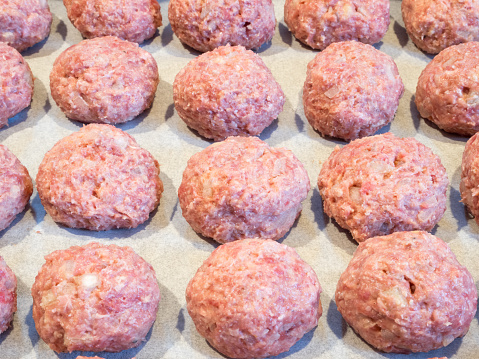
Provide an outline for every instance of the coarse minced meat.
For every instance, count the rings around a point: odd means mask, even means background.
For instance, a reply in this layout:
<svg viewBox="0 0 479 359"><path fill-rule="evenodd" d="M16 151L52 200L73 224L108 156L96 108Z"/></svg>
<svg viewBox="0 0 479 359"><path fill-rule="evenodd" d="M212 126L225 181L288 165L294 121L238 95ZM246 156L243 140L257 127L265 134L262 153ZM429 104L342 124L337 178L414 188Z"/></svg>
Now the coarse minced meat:
<svg viewBox="0 0 479 359"><path fill-rule="evenodd" d="M0 3L0 42L4 42L18 50L20 52L32 46L46 38L49 34L52 21L52 15L49 8L47 0L2 0Z"/></svg>
<svg viewBox="0 0 479 359"><path fill-rule="evenodd" d="M222 140L230 136L239 136L258 135L277 118L278 114L282 111L285 100L284 93L270 71L259 56L241 46L223 46L205 53L190 61L187 66L178 73L173 84L173 94L175 107L179 115L188 126L198 131L199 135L216 140Z"/></svg>
<svg viewBox="0 0 479 359"><path fill-rule="evenodd" d="M6 331L10 325L13 319L14 314L17 309L17 281L16 276L0 255L0 333Z"/></svg>
<svg viewBox="0 0 479 359"><path fill-rule="evenodd" d="M301 42L313 48L322 50L332 43L343 41L353 40L368 44L375 44L381 40L386 32L390 22L389 9L390 5L389 0L286 0L284 7L284 20L292 34Z"/></svg>
<svg viewBox="0 0 479 359"><path fill-rule="evenodd" d="M305 115L310 124L318 131L324 135L350 140L374 134L380 128L391 122L399 105L399 101L404 91L404 87L394 60L388 55L377 50L370 45L352 41L347 41L332 44L318 54L308 65L306 78L303 89L303 102Z"/></svg>
<svg viewBox="0 0 479 359"><path fill-rule="evenodd" d="M34 86L33 81L33 76L29 66L18 51L4 43L0 42L0 128L8 124L8 119L12 117L30 105L32 99Z"/></svg>
<svg viewBox="0 0 479 359"><path fill-rule="evenodd" d="M206 52L225 45L241 45L248 49L257 49L272 39L276 24L276 20L272 0L170 0L168 10L168 16L173 31L181 42L201 52Z"/></svg>
<svg viewBox="0 0 479 359"><path fill-rule="evenodd" d="M147 39L153 37L158 27L162 26L162 19L160 11L160 6L157 0L137 0L133 1L117 0L63 0L67 13L69 19L85 38L91 38L107 36L116 36L124 40L141 43Z"/></svg>
<svg viewBox="0 0 479 359"><path fill-rule="evenodd" d="M272 148L256 137L230 137L224 141L213 144L191 157L183 174L182 182L178 190L179 201L184 218L196 232L222 243L233 241L239 239L256 237L277 240L284 236L292 226L302 210L302 202L307 196L310 186L309 176L301 163L290 150L282 148Z"/></svg>
<svg viewBox="0 0 479 359"><path fill-rule="evenodd" d="M19 213L22 212L28 203L33 191L33 186L32 181L27 169L23 166L15 155L5 146L0 144L0 230L7 228Z"/></svg>
<svg viewBox="0 0 479 359"><path fill-rule="evenodd" d="M57 142L45 156L39 168L36 180L37 189L42 203L46 210L55 221L72 228L84 228L92 230L107 230L113 228L134 228L148 219L149 215L158 205L164 187L159 177L159 164L147 150L142 149L130 135L110 125L91 124Z"/></svg>
<svg viewBox="0 0 479 359"><path fill-rule="evenodd" d="M346 270L341 276L337 285L335 299L338 309L347 323L368 343L381 351L402 353L417 352L425 352L448 345L456 338L465 335L476 312L477 302L477 293L473 278L464 266L460 265L447 244L437 237L422 231L414 232L399 232L386 236L371 238L359 245Z"/></svg>
<svg viewBox="0 0 479 359"><path fill-rule="evenodd" d="M105 123L116 124L129 121L151 106L159 81L159 77L157 64L152 55L135 44L115 37L102 37L83 41L67 49L55 60L50 77L50 86L52 97L60 108L69 118L87 123Z"/></svg>
<svg viewBox="0 0 479 359"><path fill-rule="evenodd" d="M402 15L406 30L413 43L420 49L428 53L435 54L450 46L465 42L479 40L479 3L475 0L403 0L401 4Z"/></svg>
<svg viewBox="0 0 479 359"><path fill-rule="evenodd" d="M314 270L301 259L294 249L274 241L261 239L245 239L225 244L217 248L203 264L189 283L186 290L187 309L199 333L219 352L231 358L262 358L275 355L287 351L306 333L315 328L322 313L320 298L321 288Z"/></svg>
<svg viewBox="0 0 479 359"><path fill-rule="evenodd" d="M368 137L353 141L341 149L337 147L322 166L318 179L318 187L323 200L324 210L327 215L333 217L340 226L350 231L356 241L361 242L371 237L409 230L432 230L446 210L446 193L448 182L446 171L439 158L428 148L413 138L398 138L390 133L386 134Z"/></svg>
<svg viewBox="0 0 479 359"><path fill-rule="evenodd" d="M477 133L469 139L466 144L462 159L462 168L460 186L460 190L462 201L467 207L471 214L475 217L476 223L479 223L479 145L479 133Z"/></svg>
<svg viewBox="0 0 479 359"><path fill-rule="evenodd" d="M74 246L64 250L58 250L45 257L46 262L39 271L31 290L33 300L32 315L39 335L55 352L90 351L103 351L116 352L138 346L145 338L156 318L160 296L159 288L153 267L137 254L129 247L120 247L116 245L102 245L95 242L82 246Z"/></svg>
<svg viewBox="0 0 479 359"><path fill-rule="evenodd" d="M479 131L479 42L469 42L462 44L451 46L442 51L430 62L426 66L418 79L415 98L415 102L420 115L436 124L442 130L466 136L470 136Z"/></svg>

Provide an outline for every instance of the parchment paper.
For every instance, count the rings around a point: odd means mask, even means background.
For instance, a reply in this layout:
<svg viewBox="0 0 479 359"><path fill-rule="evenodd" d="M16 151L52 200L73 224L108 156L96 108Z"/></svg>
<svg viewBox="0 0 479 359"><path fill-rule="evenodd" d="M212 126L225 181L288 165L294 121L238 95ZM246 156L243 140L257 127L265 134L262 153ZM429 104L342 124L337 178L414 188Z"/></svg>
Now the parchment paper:
<svg viewBox="0 0 479 359"><path fill-rule="evenodd" d="M19 215L9 228L0 233L0 253L18 277L18 309L11 329L0 335L0 359L30 358L75 358L80 352L56 354L39 338L33 323L30 289L46 255L55 250L96 241L130 246L155 268L162 295L157 319L145 343L137 348L117 353L99 353L105 358L222 358L196 331L186 310L184 294L187 283L217 244L196 234L183 219L177 200L177 192L186 163L190 156L211 144L186 127L174 110L172 95L172 83L177 72L199 53L182 45L173 33L168 22L166 1L160 1L164 24L154 38L142 45L158 62L161 80L152 109L130 122L117 126L130 134L159 161L165 190L159 207L146 223L133 230L113 230L102 232L69 229L56 224L45 212L35 191L25 212ZM321 165L335 147L346 143L323 138L305 120L301 99L307 64L318 53L293 39L283 20L283 1L274 0L278 24L271 44L262 48L258 52L284 90L286 97L285 107L279 118L259 136L270 145L290 148L303 163L310 176L312 189L303 205L303 212L294 226L281 242L294 248L316 271L324 291L321 297L324 311L317 328L307 334L287 353L278 358L403 358L403 355L384 354L377 352L358 337L343 321L333 301L336 284L357 246L348 233L340 228L323 213L321 200L316 183ZM391 2L391 23L385 38L374 47L394 57L405 85L405 91L394 121L379 133L390 131L398 136L415 138L432 149L440 156L449 176L448 209L433 233L449 244L461 263L467 267L475 279L479 279L478 242L479 227L468 217L460 200L459 188L461 157L467 138L445 133L419 117L413 101L418 76L432 57L421 52L408 39L400 13L400 0ZM11 149L28 169L34 179L43 156L57 141L79 129L83 124L67 119L51 98L48 79L54 59L64 50L82 40L80 33L71 25L61 0L49 0L54 19L49 38L23 53L35 76L35 92L31 106L10 120L10 126L0 130L0 141ZM479 329L476 315L467 335L444 348L425 354L412 354L408 358L414 359L446 356L450 358L479 358Z"/></svg>

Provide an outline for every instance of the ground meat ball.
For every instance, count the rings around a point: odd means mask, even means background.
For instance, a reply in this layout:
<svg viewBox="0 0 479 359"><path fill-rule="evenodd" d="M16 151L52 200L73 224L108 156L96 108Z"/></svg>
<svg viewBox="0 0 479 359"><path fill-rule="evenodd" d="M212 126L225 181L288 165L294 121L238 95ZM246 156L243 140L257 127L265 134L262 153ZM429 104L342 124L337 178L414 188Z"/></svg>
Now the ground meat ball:
<svg viewBox="0 0 479 359"><path fill-rule="evenodd" d="M219 246L203 264L189 283L186 290L187 309L199 333L219 352L231 358L262 358L275 355L287 351L306 333L315 327L322 312L320 298L321 288L313 269L300 258L294 249L270 240L256 239L246 239Z"/></svg>
<svg viewBox="0 0 479 359"><path fill-rule="evenodd" d="M47 0L2 0L0 3L0 42L4 42L18 50L20 52L32 46L46 38L49 34L52 21L52 15L48 5Z"/></svg>
<svg viewBox="0 0 479 359"><path fill-rule="evenodd" d="M11 269L8 266L2 257L0 255L0 333L6 331L10 325L13 319L13 316L17 309L17 280L15 275Z"/></svg>
<svg viewBox="0 0 479 359"><path fill-rule="evenodd" d="M55 221L73 228L84 228L94 230L107 230L113 228L134 228L148 219L149 215L158 205L163 188L159 175L159 165L149 152L139 147L135 140L128 134L110 125L91 124L59 141L45 156L39 168L36 180L37 189L42 203L46 210Z"/></svg>
<svg viewBox="0 0 479 359"><path fill-rule="evenodd" d="M360 244L347 268L340 278L337 286L335 298L338 309L348 324L367 342L381 351L402 353L417 352L425 352L448 345L456 338L465 335L476 312L477 300L477 291L472 277L465 267L460 265L446 243L434 236L425 232L399 232L386 236L372 238Z"/></svg>
<svg viewBox="0 0 479 359"><path fill-rule="evenodd" d="M371 237L407 230L423 230L430 231L437 223L445 212L448 181L445 169L440 160L430 149L413 138L396 138L391 132L381 135L363 138L352 142L340 149L336 148L323 165L318 178L318 187L323 200L324 210L327 215L333 217L340 226L350 231L354 239L359 242Z"/></svg>
<svg viewBox="0 0 479 359"><path fill-rule="evenodd" d="M436 54L449 46L465 42L479 40L479 3L475 0L403 0L401 4L402 14L407 33L416 46L420 49L431 54Z"/></svg>
<svg viewBox="0 0 479 359"><path fill-rule="evenodd" d="M473 137L470 138L466 144L462 160L462 169L460 187L462 201L475 218L476 221L479 225L479 196L478 198L479 190L479 136L477 132Z"/></svg>
<svg viewBox="0 0 479 359"><path fill-rule="evenodd" d="M63 0L64 4L66 8L68 17L72 23L80 32L86 38L90 38L106 36L116 36L124 40L140 43L154 36L157 28L162 25L162 19L160 11L160 6L157 0L137 0L133 1L119 0Z"/></svg>
<svg viewBox="0 0 479 359"><path fill-rule="evenodd" d="M19 52L13 48L5 44L0 42L0 128L8 124L8 119L12 117L30 105L33 94L33 76L29 66Z"/></svg>
<svg viewBox="0 0 479 359"><path fill-rule="evenodd" d="M399 101L404 91L404 87L394 60L388 55L381 52L369 45L353 41L333 43L317 55L308 65L307 74L303 90L303 102L305 115L311 125L318 131L324 135L350 140L374 134L380 128L391 122L399 105Z"/></svg>
<svg viewBox="0 0 479 359"><path fill-rule="evenodd" d="M322 50L332 43L337 42L351 40L359 41L363 43L372 44L379 42L383 37L387 30L390 22L389 11L390 4L388 0L290 0L286 0L284 7L284 19L289 29L298 40L313 48Z"/></svg>
<svg viewBox="0 0 479 359"><path fill-rule="evenodd" d="M27 169L23 166L14 154L8 150L6 146L0 144L0 230L7 228L19 213L22 212L28 203L33 190L33 185Z"/></svg>
<svg viewBox="0 0 479 359"><path fill-rule="evenodd" d="M74 246L65 250L58 250L45 257L46 262L39 271L31 290L33 301L32 313L36 329L43 340L56 352L87 351L105 351L116 352L138 346L145 338L156 318L160 296L159 288L153 268L130 248L113 245L106 246L96 243L92 243L82 246Z"/></svg>
<svg viewBox="0 0 479 359"><path fill-rule="evenodd" d="M182 182L178 190L179 201L184 217L196 232L222 243L239 239L256 237L274 239L282 238L293 225L302 208L301 202L306 198L310 187L309 176L301 163L289 150L282 148L272 148L256 137L230 137L226 140L212 145L191 157L183 174Z"/></svg>
<svg viewBox="0 0 479 359"><path fill-rule="evenodd" d="M216 140L222 140L229 136L238 136L259 135L278 115L282 111L285 100L283 92L271 73L259 56L241 46L224 46L203 54L193 60L177 74L173 86L173 92L175 107L178 113L188 126L198 131L202 136Z"/></svg>
<svg viewBox="0 0 479 359"><path fill-rule="evenodd" d="M151 55L136 44L113 37L103 37L84 41L67 49L55 60L50 77L50 85L52 97L60 108L69 118L87 123L91 122L116 124L129 121L151 106L159 80L157 63Z"/></svg>
<svg viewBox="0 0 479 359"><path fill-rule="evenodd" d="M445 131L470 136L479 131L479 42L470 42L463 44L452 46L442 51L425 67L418 80L415 99L416 105L421 116L431 121Z"/></svg>
<svg viewBox="0 0 479 359"><path fill-rule="evenodd" d="M272 0L211 0L207 1L201 0L169 0L168 16L172 29L181 42L203 53L225 45L241 45L249 49L257 49L273 38L276 22Z"/></svg>

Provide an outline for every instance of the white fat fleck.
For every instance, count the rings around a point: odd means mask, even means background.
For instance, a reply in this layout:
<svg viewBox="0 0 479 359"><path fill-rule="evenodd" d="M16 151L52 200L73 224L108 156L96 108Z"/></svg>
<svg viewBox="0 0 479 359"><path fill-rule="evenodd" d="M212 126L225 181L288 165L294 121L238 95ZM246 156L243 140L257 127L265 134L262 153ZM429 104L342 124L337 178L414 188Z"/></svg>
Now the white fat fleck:
<svg viewBox="0 0 479 359"><path fill-rule="evenodd" d="M126 148L128 144L128 139L122 136L120 137L115 138L115 144L122 149L126 149Z"/></svg>
<svg viewBox="0 0 479 359"><path fill-rule="evenodd" d="M83 287L87 290L92 290L96 288L99 284L99 282L98 278L96 274L86 274L82 276L81 282Z"/></svg>

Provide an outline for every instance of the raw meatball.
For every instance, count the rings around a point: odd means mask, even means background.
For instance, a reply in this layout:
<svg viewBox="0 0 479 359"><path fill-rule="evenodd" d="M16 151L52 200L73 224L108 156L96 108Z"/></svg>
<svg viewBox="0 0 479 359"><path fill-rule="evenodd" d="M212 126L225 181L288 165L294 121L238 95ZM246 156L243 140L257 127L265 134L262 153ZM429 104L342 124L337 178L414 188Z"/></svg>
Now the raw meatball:
<svg viewBox="0 0 479 359"><path fill-rule="evenodd" d="M479 196L478 198L479 189L479 134L477 133L470 138L466 144L462 160L462 169L460 187L462 201L475 218L476 221L479 225Z"/></svg>
<svg viewBox="0 0 479 359"><path fill-rule="evenodd" d="M40 166L36 179L37 190L44 208L55 221L73 228L83 228L93 230L107 230L113 228L134 228L148 219L149 215L158 205L163 188L159 175L159 165L149 152L141 148L130 135L110 125L91 124L57 142L53 148L46 154Z"/></svg>
<svg viewBox="0 0 479 359"><path fill-rule="evenodd" d="M479 42L471 42L453 46L442 51L430 62L426 66L419 77L416 91L415 102L421 116L433 122L440 128L448 132L457 133L461 135L470 136L479 131Z"/></svg>
<svg viewBox="0 0 479 359"><path fill-rule="evenodd" d="M68 17L74 26L79 30L83 37L90 38L108 36L116 36L122 39L137 43L141 43L147 39L153 37L158 27L162 25L162 19L160 11L160 6L157 0L137 0L133 1L115 0L63 0L64 4L66 8Z"/></svg>
<svg viewBox="0 0 479 359"><path fill-rule="evenodd" d="M188 126L198 131L202 136L216 140L222 140L229 136L238 136L259 135L278 115L282 111L285 100L283 92L271 73L259 56L241 46L224 46L203 54L190 61L188 65L177 74L173 86L173 92L175 107L178 113Z"/></svg>
<svg viewBox="0 0 479 359"><path fill-rule="evenodd" d="M340 226L350 231L356 241L361 242L371 237L407 230L432 230L446 210L446 193L448 182L446 171L439 158L428 148L413 138L398 138L390 133L354 140L341 149L336 148L323 165L318 178L318 187L323 200L324 210L327 215L333 217Z"/></svg>
<svg viewBox="0 0 479 359"><path fill-rule="evenodd" d="M306 198L310 187L309 176L301 163L289 150L282 148L272 148L256 137L230 137L224 141L213 144L191 157L183 174L182 182L178 190L179 201L184 217L196 232L222 243L233 241L238 239L258 237L266 239L279 239L287 233L302 210L301 202Z"/></svg>
<svg viewBox="0 0 479 359"><path fill-rule="evenodd" d="M436 54L450 46L469 41L479 41L479 3L475 0L403 0L401 4L402 14L406 30L410 38L419 49L432 54Z"/></svg>
<svg viewBox="0 0 479 359"><path fill-rule="evenodd" d="M58 250L45 257L46 262L39 271L31 290L33 301L32 313L39 336L56 352L71 352L76 350L97 352L102 351L116 352L138 346L145 338L156 318L160 296L159 288L153 268L130 248L113 245L108 246L95 243L90 243L83 246L74 246L64 250Z"/></svg>
<svg viewBox="0 0 479 359"><path fill-rule="evenodd" d="M6 331L10 325L13 319L14 314L17 309L17 280L15 275L11 269L8 266L2 257L0 255L0 333Z"/></svg>
<svg viewBox="0 0 479 359"><path fill-rule="evenodd" d="M187 309L199 333L219 352L231 358L262 358L288 351L303 335L315 327L322 312L320 298L321 288L316 275L312 268L299 257L295 250L277 242L261 239L246 239L222 245L217 248L203 264L189 283L186 290Z"/></svg>
<svg viewBox="0 0 479 359"><path fill-rule="evenodd" d="M19 213L22 212L28 203L33 191L33 184L27 169L23 166L14 154L8 150L6 146L0 144L0 230L7 228Z"/></svg>
<svg viewBox="0 0 479 359"><path fill-rule="evenodd" d="M388 55L377 50L372 46L354 41L334 43L318 54L308 65L307 74L303 90L303 102L305 115L311 125L318 131L324 135L350 140L374 134L380 128L391 122L399 105L399 101L404 91L404 87L394 60Z"/></svg>
<svg viewBox="0 0 479 359"><path fill-rule="evenodd" d="M129 121L151 106L159 80L158 68L155 60L147 51L142 49L136 44L113 37L104 37L83 41L67 49L55 60L50 77L50 85L52 97L60 108L69 118L87 123L106 123L115 124Z"/></svg>
<svg viewBox="0 0 479 359"><path fill-rule="evenodd" d="M389 9L390 5L389 0L286 0L284 7L284 19L289 29L299 41L313 48L322 50L332 43L342 41L353 40L368 44L373 44L379 42L387 31L390 22Z"/></svg>
<svg viewBox="0 0 479 359"><path fill-rule="evenodd" d="M0 3L0 42L4 42L18 50L20 52L32 46L46 38L49 34L52 21L52 15L48 5L47 0L2 0Z"/></svg>
<svg viewBox="0 0 479 359"><path fill-rule="evenodd" d="M170 0L168 11L169 20L173 31L181 42L201 52L206 52L225 45L241 45L249 49L258 49L273 38L276 22L272 0Z"/></svg>
<svg viewBox="0 0 479 359"><path fill-rule="evenodd" d="M434 236L425 232L399 232L386 236L372 238L360 244L347 268L340 278L337 286L335 298L338 309L347 323L368 343L381 351L402 353L417 352L425 352L448 345L456 338L465 335L476 312L477 300L477 291L472 277L465 267L460 265L446 243Z"/></svg>
<svg viewBox="0 0 479 359"><path fill-rule="evenodd" d="M8 124L8 119L12 117L30 105L33 94L33 76L29 66L19 52L4 43L0 42L0 105L0 128Z"/></svg>

